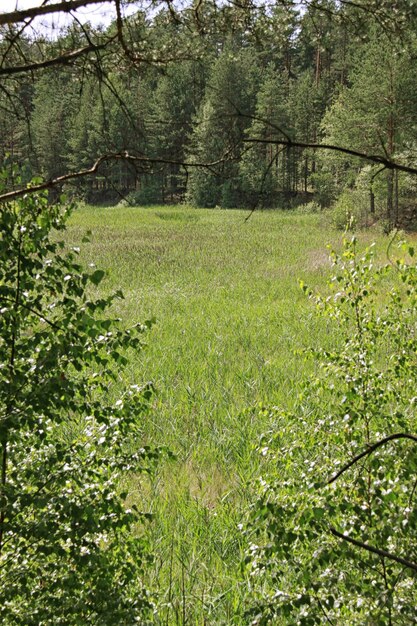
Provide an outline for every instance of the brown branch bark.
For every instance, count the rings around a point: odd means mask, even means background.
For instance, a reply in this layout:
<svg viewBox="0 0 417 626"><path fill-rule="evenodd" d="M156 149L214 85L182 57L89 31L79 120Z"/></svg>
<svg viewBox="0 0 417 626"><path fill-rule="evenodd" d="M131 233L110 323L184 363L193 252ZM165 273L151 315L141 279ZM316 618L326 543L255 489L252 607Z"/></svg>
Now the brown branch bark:
<svg viewBox="0 0 417 626"><path fill-rule="evenodd" d="M121 10L121 4L120 0L114 0L115 3L116 17L117 38L123 51L128 59L134 64L142 62L154 65L166 65L172 62L191 60L193 55L186 54L186 55L155 57L153 56L149 58L139 55L131 49L129 47L126 41L124 34L123 16ZM171 12L172 8L169 2L167 2L168 8Z"/></svg>
<svg viewBox="0 0 417 626"><path fill-rule="evenodd" d="M52 4L48 4L31 8L5 13L0 13L0 25L15 24L22 21L36 17L50 14L60 12L68 13L79 8L94 4L103 4L106 2L111 2L111 0L69 0Z"/></svg>
<svg viewBox="0 0 417 626"><path fill-rule="evenodd" d="M134 55L127 45L124 38L123 27L123 22L120 4L120 0L115 0L116 15L117 37L120 44L127 57L133 62L137 61L136 55Z"/></svg>
<svg viewBox="0 0 417 626"><path fill-rule="evenodd" d="M93 44L71 51L65 53L56 57L35 63L30 63L18 66L15 66L0 68L0 76L8 76L47 68L52 66L69 64L85 54L102 50L115 40L115 37L113 37L101 44Z"/></svg>
<svg viewBox="0 0 417 626"><path fill-rule="evenodd" d="M46 190L73 180L87 176L96 174L102 164L106 162L117 161L124 161L142 165L165 164L178 165L184 167L200 167L209 169L221 164L230 159L224 158L209 163L199 162L194 163L158 158L153 158L131 155L126 152L122 153L116 153L106 154L97 159L91 168L86 169L63 175L54 179L50 179L41 183L5 193L0 195L0 202L9 202L30 193L34 193Z"/></svg>
<svg viewBox="0 0 417 626"><path fill-rule="evenodd" d="M388 436L382 439L368 447L365 451L357 455L348 463L340 469L338 473L328 480L327 485L329 485L336 481L342 474L354 465L360 460L366 456L372 453L377 449L390 441L401 439L408 439L417 442L417 436L411 434L405 433L397 433Z"/></svg>
<svg viewBox="0 0 417 626"><path fill-rule="evenodd" d="M389 552L385 550L374 547L341 533L334 528L330 526L330 531L332 535L338 538L348 542L355 546L382 557L387 558L396 562L404 566L417 572L417 564L405 558L396 555Z"/></svg>

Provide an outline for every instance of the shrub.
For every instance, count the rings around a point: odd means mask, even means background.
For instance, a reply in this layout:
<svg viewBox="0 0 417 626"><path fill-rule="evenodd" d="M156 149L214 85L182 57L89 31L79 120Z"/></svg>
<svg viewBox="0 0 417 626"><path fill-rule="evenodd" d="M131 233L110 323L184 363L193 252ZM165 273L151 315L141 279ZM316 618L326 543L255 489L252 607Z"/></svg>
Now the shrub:
<svg viewBox="0 0 417 626"><path fill-rule="evenodd" d="M126 199L128 205L133 206L137 206L157 204L162 201L161 189L161 185L157 181L150 184L148 184L139 190L129 192Z"/></svg>
<svg viewBox="0 0 417 626"><path fill-rule="evenodd" d="M127 473L149 470L158 453L139 444L141 433L140 426L151 392L150 386L134 386L117 395L119 371L127 364L126 350L140 350L140 336L148 324L124 330L118 321L109 317L108 309L122 294L96 299L90 297L105 274L94 268L85 272L77 261L78 249L66 250L56 235L64 230L69 211L48 204L45 194L27 194L20 201L0 204L2 231L0 242L0 412L1 497L0 502L0 622L9 625L143 624L152 617L153 603L141 580L149 555L139 531L143 517L135 507L125 507L126 493L121 492L120 478Z"/></svg>
<svg viewBox="0 0 417 626"><path fill-rule="evenodd" d="M329 207L337 196L337 187L334 174L324 169L322 169L317 172L311 174L310 179L314 189L314 195L319 205L323 208Z"/></svg>
<svg viewBox="0 0 417 626"><path fill-rule="evenodd" d="M296 209L297 213L304 214L318 213L322 211L321 207L316 201L312 200L312 201L299 205Z"/></svg>
<svg viewBox="0 0 417 626"><path fill-rule="evenodd" d="M352 229L356 227L363 227L367 225L369 212L369 199L362 189L353 188L342 192L332 209L332 220L335 227L341 230Z"/></svg>
<svg viewBox="0 0 417 626"><path fill-rule="evenodd" d="M408 625L415 620L417 559L417 530L415 505L416 445L415 419L417 371L416 363L417 339L415 313L417 301L417 265L400 260L380 269L376 268L372 248L359 257L354 239L345 242L341 255L333 253L334 270L329 297L315 297L304 287L317 304L321 313L341 330L340 344L332 349L312 352L321 368L317 378L308 383L297 414L287 414L277 409L270 411L271 431L262 438L261 453L269 462L256 488L257 494L246 533L248 538L247 560L252 585L247 613L252 624L333 624L350 626L367 624ZM387 280L395 282L396 286L387 291ZM414 249L407 250L413 258Z"/></svg>

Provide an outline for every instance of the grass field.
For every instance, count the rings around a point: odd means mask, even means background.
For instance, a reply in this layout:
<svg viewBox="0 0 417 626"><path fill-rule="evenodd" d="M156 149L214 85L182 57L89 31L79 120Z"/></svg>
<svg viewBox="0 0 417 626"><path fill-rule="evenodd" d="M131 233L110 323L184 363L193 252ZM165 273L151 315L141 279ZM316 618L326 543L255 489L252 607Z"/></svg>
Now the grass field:
<svg viewBox="0 0 417 626"><path fill-rule="evenodd" d="M259 459L255 449L260 434L269 427L267 414L262 417L259 405L294 407L302 384L313 371L313 365L305 361L300 351L308 346L323 345L334 340L334 332L320 320L298 286L298 278L313 287L324 288L331 269L325 244L340 246L341 233L333 230L323 216L280 212L255 212L247 222L244 211L197 210L184 207L96 208L81 206L73 213L67 238L78 246L86 230L93 230L92 242L83 246L82 259L108 271L103 290L122 289L125 297L117 312L127 325L153 317L157 320L147 337L147 349L133 356L123 382L153 381L157 393L143 429L143 442L167 445L177 458L163 463L149 484L131 483L132 497L156 514L149 532L156 558L149 580L162 590L159 624L240 624L240 602L244 578L240 573L240 535L238 527L250 503L249 481L259 472ZM376 239L382 251L388 241L373 231L360 236L363 245Z"/></svg>

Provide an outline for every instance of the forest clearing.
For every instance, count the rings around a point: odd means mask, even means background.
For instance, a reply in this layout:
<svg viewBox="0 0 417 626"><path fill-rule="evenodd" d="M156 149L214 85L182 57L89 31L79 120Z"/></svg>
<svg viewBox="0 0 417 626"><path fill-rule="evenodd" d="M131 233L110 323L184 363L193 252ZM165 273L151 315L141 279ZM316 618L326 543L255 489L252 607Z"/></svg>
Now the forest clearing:
<svg viewBox="0 0 417 626"><path fill-rule="evenodd" d="M416 497L417 273L415 242L417 227L417 5L415 0L150 0L1 0L0 33L0 623L5 626L404 626L416 625L417 525Z"/></svg>
<svg viewBox="0 0 417 626"><path fill-rule="evenodd" d="M341 249L343 235L333 227L329 215L286 211L211 210L180 206L120 207L100 208L82 205L72 214L67 237L68 244L78 245L86 229L94 233L91 242L83 246L82 259L85 264L93 261L107 272L103 290L122 289L125 297L116 310L128 326L148 318L156 318L143 351L131 357L121 385L151 381L156 385L152 406L142 425L144 442L167 446L176 457L162 462L149 484L129 486L143 506L143 497L154 516L149 529L156 561L151 581L167 591L162 593L160 623L242 624L247 591L241 569L246 545L240 527L250 508L254 481L265 471L265 460L259 452L261 435L274 427L274 406L286 411L297 410L306 381L318 374L317 365L303 352L311 348L330 348L338 343L338 327L321 318L300 287L300 280L323 293L333 270L328 247ZM379 262L384 264L390 240L377 227L359 234L361 250L376 240Z"/></svg>

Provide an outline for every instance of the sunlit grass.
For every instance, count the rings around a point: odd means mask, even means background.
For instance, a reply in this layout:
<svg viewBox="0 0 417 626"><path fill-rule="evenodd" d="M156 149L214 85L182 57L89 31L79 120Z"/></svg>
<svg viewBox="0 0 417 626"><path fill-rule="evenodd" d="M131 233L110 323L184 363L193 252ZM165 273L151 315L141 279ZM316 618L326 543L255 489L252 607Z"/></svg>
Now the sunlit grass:
<svg viewBox="0 0 417 626"><path fill-rule="evenodd" d="M91 243L83 246L82 259L108 271L104 290L121 289L125 296L117 311L127 325L155 317L156 323L147 337L147 348L133 357L124 382L153 381L157 392L143 432L146 441L170 447L177 459L164 464L148 486L131 485L156 515L151 534L157 559L152 576L162 590L165 603L160 623L175 624L191 623L200 624L239 623L239 587L236 583L241 541L237 526L248 505L248 481L257 472L258 458L253 449L267 424L259 415L258 405L277 405L290 408L296 403L301 384L314 373L314 366L300 354L305 347L332 344L335 332L319 319L297 284L299 278L314 288L324 288L331 269L325 245L340 246L341 233L332 229L322 215L304 215L287 212L255 212L247 222L245 211L199 210L185 207L101 208L79 207L72 216L68 238L78 245L87 228L93 231ZM382 251L388 241L373 231L362 236L363 244L377 238Z"/></svg>

